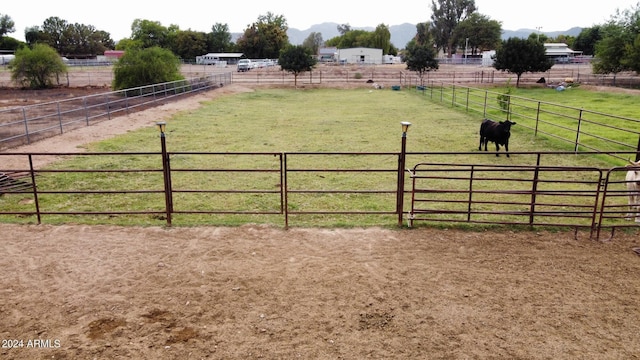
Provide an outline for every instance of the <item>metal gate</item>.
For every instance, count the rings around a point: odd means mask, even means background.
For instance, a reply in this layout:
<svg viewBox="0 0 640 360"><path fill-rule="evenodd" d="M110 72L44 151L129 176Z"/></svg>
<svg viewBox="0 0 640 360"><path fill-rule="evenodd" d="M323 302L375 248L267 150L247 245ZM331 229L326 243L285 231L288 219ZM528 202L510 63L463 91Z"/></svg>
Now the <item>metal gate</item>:
<svg viewBox="0 0 640 360"><path fill-rule="evenodd" d="M591 238L599 227L597 219L599 204L602 194L603 173L599 168L576 167L458 164L428 163L419 163L409 171L412 180L411 201L411 209L409 215L409 227L417 221L425 221L447 223L463 223L568 227L588 229Z"/></svg>

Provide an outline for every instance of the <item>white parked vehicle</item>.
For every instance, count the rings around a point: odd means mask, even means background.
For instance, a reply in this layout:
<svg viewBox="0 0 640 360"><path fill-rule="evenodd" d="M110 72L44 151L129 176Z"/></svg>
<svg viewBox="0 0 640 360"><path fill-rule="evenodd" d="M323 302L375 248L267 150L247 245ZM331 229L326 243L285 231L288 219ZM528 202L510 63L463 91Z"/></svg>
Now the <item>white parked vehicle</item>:
<svg viewBox="0 0 640 360"><path fill-rule="evenodd" d="M253 68L254 65L253 65L251 60L247 59L240 59L238 62L237 67L237 71L239 72L243 72L248 71Z"/></svg>

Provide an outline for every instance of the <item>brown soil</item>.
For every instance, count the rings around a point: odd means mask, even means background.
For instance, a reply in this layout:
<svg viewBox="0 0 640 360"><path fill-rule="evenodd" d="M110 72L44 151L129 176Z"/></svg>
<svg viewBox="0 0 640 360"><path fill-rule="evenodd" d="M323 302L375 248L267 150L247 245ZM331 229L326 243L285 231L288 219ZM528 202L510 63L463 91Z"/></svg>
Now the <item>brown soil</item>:
<svg viewBox="0 0 640 360"><path fill-rule="evenodd" d="M441 229L281 229L265 226L175 228L64 225L60 226L0 224L3 254L0 258L0 358L7 359L392 359L632 359L640 355L640 310L640 264L638 231L617 234L610 242L595 242L569 232L478 232ZM165 120L176 112L197 107L201 101L251 88L234 85L88 127L10 151L15 152L82 151L81 145Z"/></svg>

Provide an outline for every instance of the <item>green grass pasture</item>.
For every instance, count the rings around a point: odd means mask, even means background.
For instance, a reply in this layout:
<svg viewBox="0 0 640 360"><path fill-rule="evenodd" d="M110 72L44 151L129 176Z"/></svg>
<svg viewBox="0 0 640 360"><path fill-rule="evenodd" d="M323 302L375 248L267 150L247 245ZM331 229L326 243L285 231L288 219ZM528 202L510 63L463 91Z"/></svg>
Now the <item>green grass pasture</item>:
<svg viewBox="0 0 640 360"><path fill-rule="evenodd" d="M534 165L538 159L532 155L497 156L478 151L478 131L482 117L472 112L454 111L449 105L432 101L414 90L259 89L254 92L223 96L203 103L200 108L179 113L167 120L166 141L171 161L175 211L195 211L189 214L174 213L173 223L179 225L236 225L251 222L283 225L282 215L278 215L281 199L277 190L282 182L279 175L280 153L286 152L288 169L315 169L311 172L291 172L287 180L289 190L323 190L327 193L292 192L288 198L290 211L324 211L329 212L362 211L372 214L307 214L290 216L290 226L395 226L395 215L374 214L395 211L395 197L397 157L401 144L401 121L412 122L407 137L407 152L407 167L426 161L436 163ZM48 170L65 169L96 170L92 172L65 173L47 172L38 175L38 191L52 191L40 195L40 210L58 212L81 210L110 211L124 208L141 214L94 215L90 216L46 215L43 223L65 223L162 225L164 204L159 133L157 127L150 127L86 146L89 152L137 152L141 154L102 156L78 155L50 166ZM566 150L566 145L552 139L537 137L528 128L516 126L512 129L511 152L525 152ZM541 165L611 167L607 160L589 155L543 155ZM28 194L0 195L0 207L6 211L33 211ZM599 102L580 89L556 95L578 102L577 91L584 92L588 103L601 104L603 110L616 108L608 103L619 101L613 95L605 102ZM94 190L110 189L112 194L69 194L73 189ZM35 222L33 217L5 216L0 216L0 221ZM628 96L620 95L620 108L631 111ZM227 193L234 189L267 191L267 193ZM532 96L544 96L546 89L532 91ZM224 214L225 211L244 211L248 213L236 215ZM132 169L127 173L112 173L112 169ZM199 214L198 210L222 212L218 214ZM335 193L334 190L371 192ZM442 152L427 157L422 152ZM327 153L369 153L317 155ZM407 176L407 190L412 181ZM453 156L451 152L468 153Z"/></svg>
<svg viewBox="0 0 640 360"><path fill-rule="evenodd" d="M636 150L640 132L640 111L637 105L640 100L640 95L627 93L599 92L588 90L578 86L561 91L550 88L511 88L510 100L511 120L517 122L521 128L525 127L540 138L557 142L555 148L573 151L577 148L579 151L627 152ZM507 113L501 110L497 96L507 92L507 88L481 89L457 89L456 102L458 106L462 104L478 113L486 113L489 118L496 120L506 120ZM608 159L617 164L624 164L623 160Z"/></svg>

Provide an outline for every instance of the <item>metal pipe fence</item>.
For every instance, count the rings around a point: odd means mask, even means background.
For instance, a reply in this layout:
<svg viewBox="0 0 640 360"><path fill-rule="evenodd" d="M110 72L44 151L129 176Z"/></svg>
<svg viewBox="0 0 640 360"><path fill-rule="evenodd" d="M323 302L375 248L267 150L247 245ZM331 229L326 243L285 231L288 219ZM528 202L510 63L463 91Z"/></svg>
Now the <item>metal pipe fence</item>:
<svg viewBox="0 0 640 360"><path fill-rule="evenodd" d="M484 89L473 88L457 84L432 82L421 92L432 100L446 104L454 108L476 113L485 118L490 118L494 120L510 120L518 123L518 127L529 129L536 136L542 135L569 144L574 152L585 151L608 152L625 152L634 151L640 155L640 120L632 118L582 109L500 93ZM624 160L619 154L612 154L618 158Z"/></svg>
<svg viewBox="0 0 640 360"><path fill-rule="evenodd" d="M68 99L28 106L0 110L0 148L7 148L30 143L37 140L63 133L76 128L89 125L128 113L139 108L145 108L159 105L199 92L214 89L231 83L231 74L227 72L208 76L145 86L82 97Z"/></svg>
<svg viewBox="0 0 640 360"><path fill-rule="evenodd" d="M433 82L464 84L505 84L513 79L514 75L506 72L496 70L490 66L474 66L442 64L438 70L425 72L422 80L415 71L409 71L404 67L383 64L357 65L344 65L322 66L299 75L297 80L299 85L329 85L338 83L345 84L361 85L370 81L390 87L396 85L406 87L412 87L424 85ZM527 73L521 74L520 83L524 85L552 86L570 81L581 84L599 86L613 86L629 88L640 88L640 78L637 74L630 72L615 75L592 74L590 64L569 64L565 65L556 65L545 72ZM234 82L250 84L273 84L292 85L295 79L294 75L282 70L278 67L267 67L234 74ZM544 84L536 84L542 78L546 79Z"/></svg>
<svg viewBox="0 0 640 360"><path fill-rule="evenodd" d="M531 165L498 165L491 163L468 163L468 153L405 153L412 165L400 169L403 153L230 153L167 152L114 153L0 153L0 160L5 156L18 157L23 163L18 169L0 169L0 221L42 221L46 218L66 219L83 216L109 223L112 217L124 217L136 224L155 224L190 223L187 217L219 215L218 221L225 223L225 217L240 216L239 222L249 221L249 216L260 215L262 220L281 218L285 227L304 218L335 217L340 224L361 225L351 217L364 215L380 219L378 225L392 225L398 217L411 226L443 223L453 225L457 224L565 228L586 230L590 239L600 239L602 230L610 230L612 238L616 228L637 227L630 212L625 177L628 167L600 168L561 166L542 166L545 157L552 155L574 156L574 153L511 153L535 159ZM33 161L39 157L61 157L91 160L91 169L78 166L83 161L73 161L61 168L36 168ZM400 173L409 175L409 182L401 181ZM400 197L405 204L398 207Z"/></svg>

